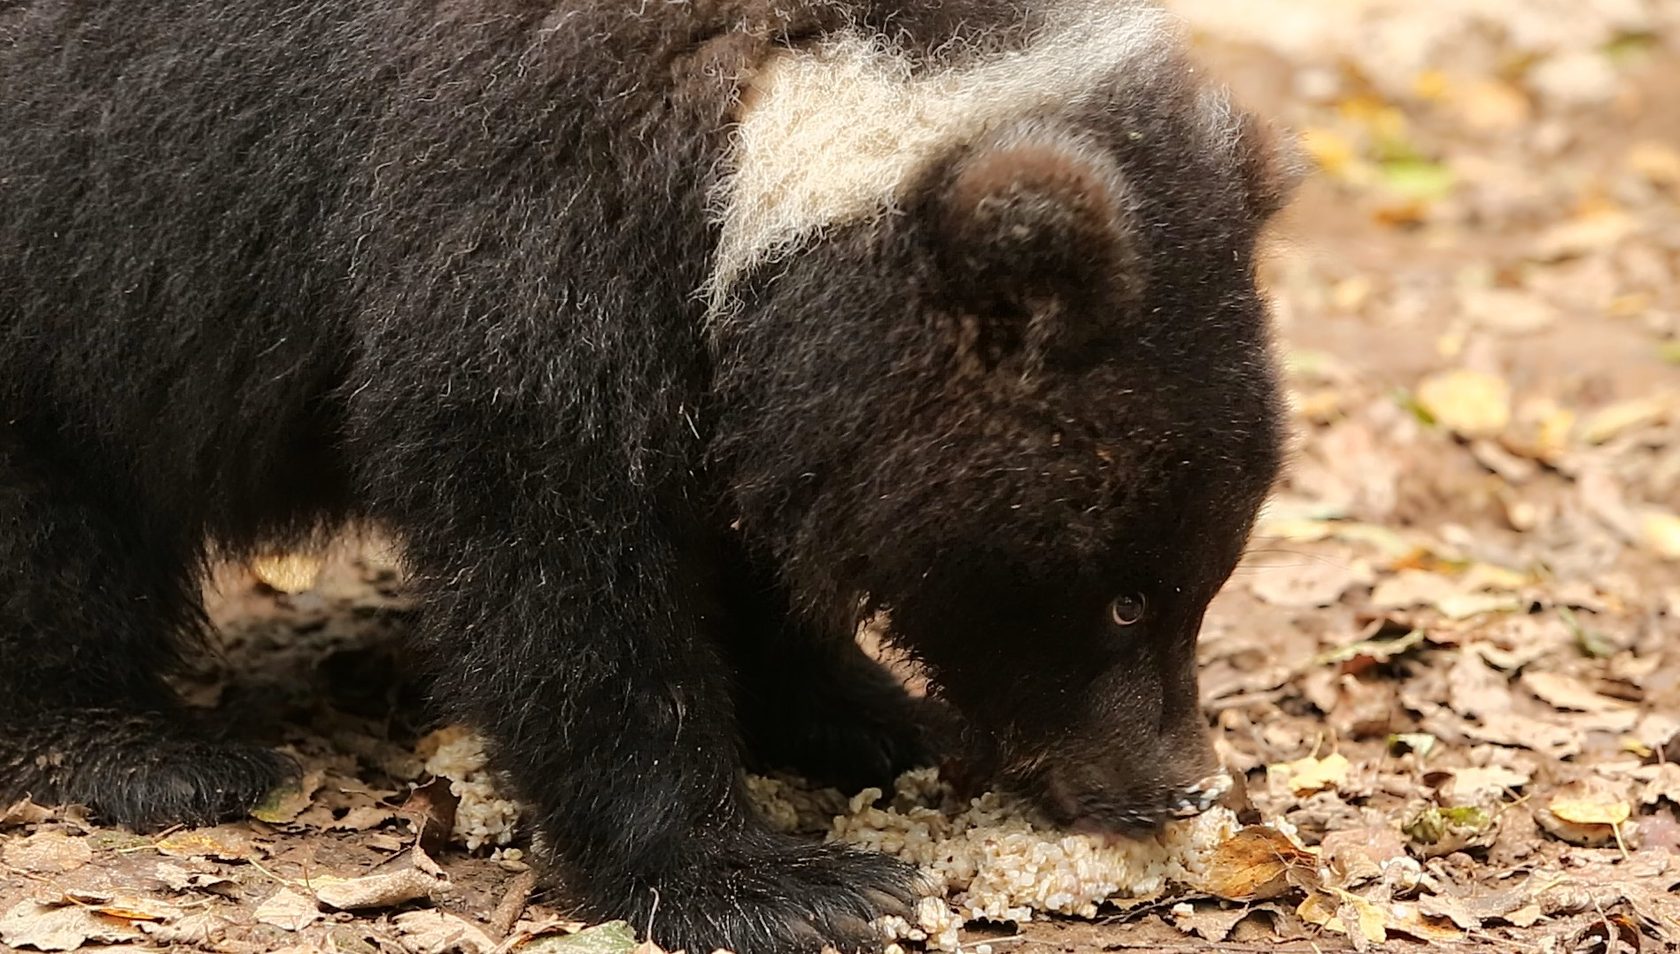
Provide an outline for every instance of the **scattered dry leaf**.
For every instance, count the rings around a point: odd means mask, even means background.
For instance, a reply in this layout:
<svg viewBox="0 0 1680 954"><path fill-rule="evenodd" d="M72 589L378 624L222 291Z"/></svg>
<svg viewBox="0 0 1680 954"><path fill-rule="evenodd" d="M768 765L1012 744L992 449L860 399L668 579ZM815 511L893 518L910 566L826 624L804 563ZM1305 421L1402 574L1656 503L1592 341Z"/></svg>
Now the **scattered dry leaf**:
<svg viewBox="0 0 1680 954"><path fill-rule="evenodd" d="M290 931L299 931L320 920L323 916L314 900L289 888L281 888L258 906L253 915L254 920Z"/></svg>
<svg viewBox="0 0 1680 954"><path fill-rule="evenodd" d="M1316 878L1317 859L1312 853L1297 845L1279 830L1262 826L1247 826L1216 848L1206 883L1202 887L1218 897L1236 901L1262 900L1277 897L1289 889L1293 875Z"/></svg>
<svg viewBox="0 0 1680 954"><path fill-rule="evenodd" d="M391 920L401 934L404 947L414 954L447 954L458 951L468 954L485 954L496 949L498 945L479 928L463 918L434 908L397 914Z"/></svg>
<svg viewBox="0 0 1680 954"><path fill-rule="evenodd" d="M229 825L210 828L185 830L166 836L155 843L156 850L165 855L182 859L205 857L223 861L248 861L259 856L261 852L255 840L248 830Z"/></svg>
<svg viewBox="0 0 1680 954"><path fill-rule="evenodd" d="M11 804L0 813L0 831L18 827L40 824L55 818L55 812L51 809L36 804L27 797Z"/></svg>
<svg viewBox="0 0 1680 954"><path fill-rule="evenodd" d="M50 904L28 899L12 907L0 919L0 941L11 948L31 948L42 951L73 951L91 941L103 943L120 943L135 940L142 936L142 932L132 921L101 915L91 907L75 904Z"/></svg>
<svg viewBox="0 0 1680 954"><path fill-rule="evenodd" d="M87 839L83 837L73 837L62 832L49 830L38 832L23 839L6 843L0 856L8 866L38 873L59 873L71 871L91 861L92 852Z"/></svg>

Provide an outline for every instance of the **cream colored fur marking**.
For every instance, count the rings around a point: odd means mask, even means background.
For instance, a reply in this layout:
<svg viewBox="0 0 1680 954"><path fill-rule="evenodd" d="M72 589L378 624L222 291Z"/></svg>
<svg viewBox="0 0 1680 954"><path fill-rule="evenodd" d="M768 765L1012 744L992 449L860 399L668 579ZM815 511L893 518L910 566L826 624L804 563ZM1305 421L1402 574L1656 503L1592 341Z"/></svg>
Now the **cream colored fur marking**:
<svg viewBox="0 0 1680 954"><path fill-rule="evenodd" d="M965 68L917 72L905 56L878 39L854 34L834 39L812 50L781 54L763 69L750 88L725 178L713 198L723 233L706 293L715 314L724 305L731 285L753 267L773 261L814 231L884 213L919 169L952 146L971 141L999 124L1043 108L1056 108L1097 91L1124 66L1142 70L1168 50L1172 32L1162 11L1134 0L1075 0L1048 14L1044 28L1023 49L993 54Z"/></svg>

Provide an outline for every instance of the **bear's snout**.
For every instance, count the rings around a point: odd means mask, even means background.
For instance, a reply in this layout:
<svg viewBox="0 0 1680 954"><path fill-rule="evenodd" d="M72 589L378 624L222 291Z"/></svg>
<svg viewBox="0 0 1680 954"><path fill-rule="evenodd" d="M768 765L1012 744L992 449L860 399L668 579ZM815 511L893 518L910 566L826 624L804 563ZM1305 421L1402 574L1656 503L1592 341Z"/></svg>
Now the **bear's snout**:
<svg viewBox="0 0 1680 954"><path fill-rule="evenodd" d="M1197 744L1186 744L1182 736L1159 737L1153 745L1126 744L1103 754L1064 757L1042 764L1037 774L1019 785L1057 825L1080 833L1137 835L1152 832L1168 822L1201 814L1218 802L1232 787L1231 777L1220 768L1204 733Z"/></svg>

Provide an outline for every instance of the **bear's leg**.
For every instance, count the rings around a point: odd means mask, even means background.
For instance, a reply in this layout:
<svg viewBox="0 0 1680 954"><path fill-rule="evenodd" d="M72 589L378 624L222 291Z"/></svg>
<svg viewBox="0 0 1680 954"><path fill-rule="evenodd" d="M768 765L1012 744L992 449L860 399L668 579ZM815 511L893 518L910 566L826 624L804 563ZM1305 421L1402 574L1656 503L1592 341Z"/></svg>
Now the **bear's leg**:
<svg viewBox="0 0 1680 954"><path fill-rule="evenodd" d="M196 622L195 590L185 564L146 538L139 521L78 492L74 476L49 473L17 448L0 442L0 805L27 795L42 804L78 803L88 806L100 821L146 829L175 824L205 824L242 813L285 777L290 767L284 758L260 748L214 740L190 727L161 676L174 657L175 641Z"/></svg>
<svg viewBox="0 0 1680 954"><path fill-rule="evenodd" d="M444 459L433 469L409 474L398 489L421 487L429 493L424 509L394 513L426 612L421 629L437 668L439 701L485 734L495 760L524 803L539 845L588 919L622 918L667 949L765 954L818 950L826 942L851 950L880 946L868 922L885 913L903 911L911 895L911 868L885 856L800 839L771 830L746 797L728 666L711 631L721 618L716 547L650 507L615 508L591 525L579 522L583 507L558 505L542 481L500 477L480 462ZM436 454L443 440L413 443Z"/></svg>
<svg viewBox="0 0 1680 954"><path fill-rule="evenodd" d="M765 567L743 555L731 560L733 572L728 582L729 611L724 632L726 651L737 673L737 710L750 768L789 770L819 784L833 786L850 793L872 785L887 791L900 773L932 762L924 734L922 705L908 694L899 680L863 650L844 623L832 626L796 614L786 591Z"/></svg>

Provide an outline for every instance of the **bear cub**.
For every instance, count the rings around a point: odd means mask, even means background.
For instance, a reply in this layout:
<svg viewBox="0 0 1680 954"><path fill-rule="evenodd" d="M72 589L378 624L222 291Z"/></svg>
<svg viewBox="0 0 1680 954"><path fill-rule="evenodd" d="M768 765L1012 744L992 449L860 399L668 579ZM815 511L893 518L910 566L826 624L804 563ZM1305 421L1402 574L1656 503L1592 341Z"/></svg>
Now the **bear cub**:
<svg viewBox="0 0 1680 954"><path fill-rule="evenodd" d="M913 873L894 859L772 832L745 798L743 770L773 766L855 790L929 760L904 691L851 638L863 614L886 610L891 636L958 712L990 775L1078 831L1137 832L1206 808L1221 786L1197 697L1195 640L1206 605L1233 569L1280 462L1279 391L1254 269L1256 238L1288 186L1263 126L1201 78L1162 12L1140 0L684 0L652 4L605 0L11 0L0 11L0 798L84 803L104 822L146 828L238 817L292 769L273 752L213 732L177 699L167 678L205 628L197 591L207 564L355 524L379 526L396 541L421 610L412 641L435 675L437 704L483 733L545 851L548 869L589 918L624 918L667 948L747 954L877 946L870 922L913 899Z"/></svg>

